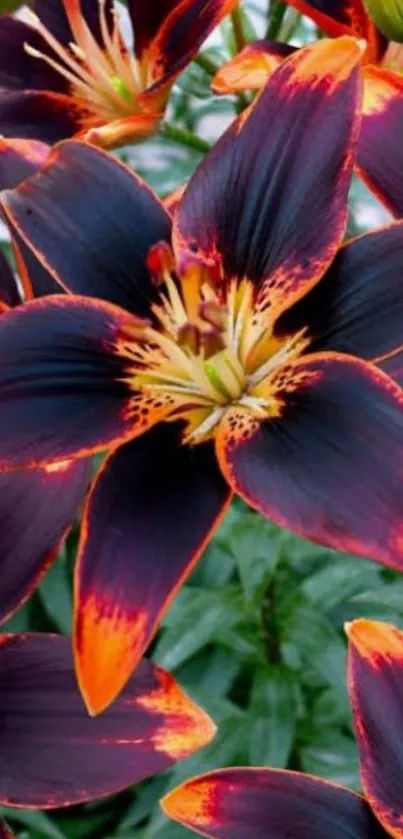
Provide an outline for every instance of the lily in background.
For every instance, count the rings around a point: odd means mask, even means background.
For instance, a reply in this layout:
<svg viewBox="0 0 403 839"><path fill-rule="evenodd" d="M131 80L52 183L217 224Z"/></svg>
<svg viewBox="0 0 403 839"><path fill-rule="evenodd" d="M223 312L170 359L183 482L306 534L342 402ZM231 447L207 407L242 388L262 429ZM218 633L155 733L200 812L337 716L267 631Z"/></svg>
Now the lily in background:
<svg viewBox="0 0 403 839"><path fill-rule="evenodd" d="M219 770L191 779L171 792L161 801L163 809L168 816L209 839L304 839L322 839L329 837L340 839L400 839L403 832L403 811L401 791L403 780L403 632L391 625L367 620L356 620L346 627L349 640L348 665L348 687L359 753L363 797L345 788L312 776L289 771L260 768L231 768Z"/></svg>
<svg viewBox="0 0 403 839"><path fill-rule="evenodd" d="M43 169L1 198L10 225L68 294L35 300L0 318L0 468L5 471L36 467L108 451L88 498L83 518L75 576L75 656L79 682L89 710L97 714L113 700L144 653L176 591L191 571L235 493L268 518L322 544L366 556L393 567L402 568L403 399L402 380L403 293L401 263L403 224L398 222L340 247L345 233L349 191L360 119L360 51L354 38L321 41L296 53L279 67L252 108L235 121L201 163L176 204L174 219L147 185L107 153L85 143L66 141L55 148Z"/></svg>
<svg viewBox="0 0 403 839"><path fill-rule="evenodd" d="M0 135L36 139L51 143L75 135L108 148L145 138L157 130L174 80L196 54L203 42L221 19L234 8L238 0L129 0L128 7L131 23L133 43L127 43L120 25L121 5L111 0L35 0L30 9L24 9L28 24L12 16L0 16Z"/></svg>
<svg viewBox="0 0 403 839"><path fill-rule="evenodd" d="M403 146L401 140L403 133L403 45L388 41L371 19L362 0L284 0L290 5L313 20L326 34L333 37L349 34L365 41L366 48L362 58L362 72L364 84L364 94L362 108L363 115L356 159L357 170L367 185L396 217L403 217L403 191L401 181L401 174L403 167ZM270 75L280 62L297 48L287 44L262 40L248 45L232 60L223 65L213 79L212 86L215 93L222 94L262 88Z"/></svg>
<svg viewBox="0 0 403 839"><path fill-rule="evenodd" d="M170 674L144 660L118 700L101 718L94 720L88 716L76 684L69 637L44 634L0 635L0 806L40 809L60 807L91 800L114 793L155 773L162 772L177 760L185 758L210 742L216 732L211 720L181 689ZM8 839L7 832L0 824L0 837Z"/></svg>

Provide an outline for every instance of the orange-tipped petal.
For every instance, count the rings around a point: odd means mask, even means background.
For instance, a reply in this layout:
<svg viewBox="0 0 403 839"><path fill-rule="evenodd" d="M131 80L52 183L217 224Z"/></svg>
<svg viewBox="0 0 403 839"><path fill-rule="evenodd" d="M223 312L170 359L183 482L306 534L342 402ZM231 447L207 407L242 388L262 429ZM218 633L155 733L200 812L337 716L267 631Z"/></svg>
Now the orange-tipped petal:
<svg viewBox="0 0 403 839"><path fill-rule="evenodd" d="M261 40L247 45L231 60L223 64L214 76L211 83L212 91L219 95L242 92L249 90L259 90L265 85L269 77L284 59L294 52L295 48L285 44Z"/></svg>
<svg viewBox="0 0 403 839"><path fill-rule="evenodd" d="M392 625L375 621L360 619L347 625L346 630L349 640L348 675L349 691L359 752L362 785L366 796L375 814L389 835L397 839L403 839L402 787L403 771L403 631Z"/></svg>
<svg viewBox="0 0 403 839"><path fill-rule="evenodd" d="M170 818L210 839L308 839L387 839L366 802L359 796L349 790L314 777L294 772L255 767L222 769L191 779L167 794L160 803L165 814Z"/></svg>

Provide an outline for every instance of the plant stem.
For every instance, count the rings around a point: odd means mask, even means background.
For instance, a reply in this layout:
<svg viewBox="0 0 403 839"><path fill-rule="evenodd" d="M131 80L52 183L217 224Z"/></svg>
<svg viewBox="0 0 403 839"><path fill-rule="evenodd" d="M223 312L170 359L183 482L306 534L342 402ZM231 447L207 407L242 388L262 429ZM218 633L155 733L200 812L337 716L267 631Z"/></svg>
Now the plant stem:
<svg viewBox="0 0 403 839"><path fill-rule="evenodd" d="M192 132L172 124L165 121L161 123L159 132L160 136L171 140L182 145L200 152L203 153L207 152L211 148L210 143Z"/></svg>
<svg viewBox="0 0 403 839"><path fill-rule="evenodd" d="M243 49L247 42L244 31L242 14L241 10L238 5L231 13L231 18L236 49L237 52L239 52Z"/></svg>
<svg viewBox="0 0 403 839"><path fill-rule="evenodd" d="M270 16L266 35L266 39L271 40L275 40L279 35L287 7L281 0L272 0L270 8Z"/></svg>
<svg viewBox="0 0 403 839"><path fill-rule="evenodd" d="M219 68L211 58L205 53L200 53L194 60L198 65L210 75L214 76Z"/></svg>

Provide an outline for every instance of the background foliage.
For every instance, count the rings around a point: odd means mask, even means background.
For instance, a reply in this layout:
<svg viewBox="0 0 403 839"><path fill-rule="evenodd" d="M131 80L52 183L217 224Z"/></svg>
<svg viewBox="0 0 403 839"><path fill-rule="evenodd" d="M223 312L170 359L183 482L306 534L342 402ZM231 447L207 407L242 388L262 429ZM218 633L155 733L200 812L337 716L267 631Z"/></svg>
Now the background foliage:
<svg viewBox="0 0 403 839"><path fill-rule="evenodd" d="M190 832L165 820L157 805L159 796L185 778L216 767L235 764L256 764L304 770L355 788L359 787L357 758L345 681L345 642L342 623L360 615L389 620L403 627L403 580L396 574L368 561L314 546L268 523L236 501L191 578L176 597L150 653L157 662L172 671L181 684L212 716L220 729L214 743L170 771L110 799L93 804L47 813L2 810L17 833L25 839L132 839L186 839ZM225 21L199 58L182 75L174 89L168 117L169 122L213 141L233 118L239 105L234 97L212 98L209 89L211 75L205 68L211 64L218 66L229 57L234 45L230 21ZM72 566L77 544L77 531L72 531L60 557L34 596L5 627L5 631L56 631L65 633L70 631ZM123 151L122 155L164 197L190 177L202 154L198 151L162 137ZM252 22L247 29L250 38L267 33L299 44L318 36L313 26L279 3L254 0L242 4ZM349 233L357 233L383 221L387 216L358 182L353 185ZM0 12L21 4L2 0Z"/></svg>

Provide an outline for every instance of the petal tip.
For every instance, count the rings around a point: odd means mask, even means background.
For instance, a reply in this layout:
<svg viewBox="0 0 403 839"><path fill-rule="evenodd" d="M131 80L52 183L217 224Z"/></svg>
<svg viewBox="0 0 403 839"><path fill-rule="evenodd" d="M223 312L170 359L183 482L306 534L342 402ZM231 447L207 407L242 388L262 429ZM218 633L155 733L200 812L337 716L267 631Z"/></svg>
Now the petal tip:
<svg viewBox="0 0 403 839"><path fill-rule="evenodd" d="M345 630L349 640L350 645L357 651L362 658L370 658L374 656L403 656L403 632L397 628L389 624L379 621L375 621L361 618L345 624Z"/></svg>

